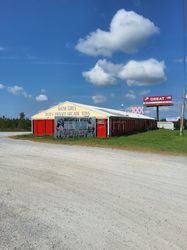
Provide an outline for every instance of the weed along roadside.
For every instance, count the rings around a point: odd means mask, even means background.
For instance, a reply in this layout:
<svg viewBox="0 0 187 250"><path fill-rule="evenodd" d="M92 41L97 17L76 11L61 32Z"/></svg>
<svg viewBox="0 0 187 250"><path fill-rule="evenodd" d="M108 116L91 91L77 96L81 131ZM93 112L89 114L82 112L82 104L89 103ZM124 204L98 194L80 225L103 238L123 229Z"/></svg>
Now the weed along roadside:
<svg viewBox="0 0 187 250"><path fill-rule="evenodd" d="M84 146L105 147L115 148L119 149L134 150L150 152L164 153L177 154L187 155L187 131L184 132L184 136L180 138L178 131L172 131L162 129L140 133L133 135L116 137L100 138L72 138L58 139L51 136L34 137L33 135L24 135L12 136L13 139L29 140L37 142L50 143L59 144L80 145Z"/></svg>

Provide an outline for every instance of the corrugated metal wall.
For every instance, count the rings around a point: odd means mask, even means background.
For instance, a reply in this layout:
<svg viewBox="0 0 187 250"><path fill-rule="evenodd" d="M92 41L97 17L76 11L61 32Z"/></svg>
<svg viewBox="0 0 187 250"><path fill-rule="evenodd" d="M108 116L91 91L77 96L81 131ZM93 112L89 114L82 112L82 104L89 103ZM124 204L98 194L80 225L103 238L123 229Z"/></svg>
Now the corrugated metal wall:
<svg viewBox="0 0 187 250"><path fill-rule="evenodd" d="M117 136L126 135L138 132L145 131L151 129L156 129L157 127L156 121L155 120L141 119L134 119L120 118L114 117L110 119L110 135L113 136Z"/></svg>

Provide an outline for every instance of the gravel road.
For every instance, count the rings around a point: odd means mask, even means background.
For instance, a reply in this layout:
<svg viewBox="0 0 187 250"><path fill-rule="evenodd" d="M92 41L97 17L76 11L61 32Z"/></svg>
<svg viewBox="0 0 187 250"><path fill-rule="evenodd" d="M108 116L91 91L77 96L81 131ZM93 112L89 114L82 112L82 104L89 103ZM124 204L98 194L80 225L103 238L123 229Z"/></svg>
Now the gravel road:
<svg viewBox="0 0 187 250"><path fill-rule="evenodd" d="M34 249L44 250L53 249L63 249L82 250L99 249L114 250L118 249L137 250L174 250L187 250L187 157L165 156L146 153L140 153L108 149L37 143L29 141L22 141L5 138L0 138L0 250L17 249L21 250Z"/></svg>
<svg viewBox="0 0 187 250"><path fill-rule="evenodd" d="M19 135L29 134L32 132L0 132L0 137L6 137L10 136Z"/></svg>

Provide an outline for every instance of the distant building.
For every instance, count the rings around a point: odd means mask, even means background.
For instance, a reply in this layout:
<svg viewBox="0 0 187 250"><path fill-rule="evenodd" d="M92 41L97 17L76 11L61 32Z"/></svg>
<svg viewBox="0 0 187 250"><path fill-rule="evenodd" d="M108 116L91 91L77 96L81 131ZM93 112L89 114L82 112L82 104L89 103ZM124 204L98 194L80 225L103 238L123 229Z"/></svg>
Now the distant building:
<svg viewBox="0 0 187 250"><path fill-rule="evenodd" d="M157 122L157 127L160 128L172 130L174 130L175 126L174 128L174 122L168 121L161 121Z"/></svg>

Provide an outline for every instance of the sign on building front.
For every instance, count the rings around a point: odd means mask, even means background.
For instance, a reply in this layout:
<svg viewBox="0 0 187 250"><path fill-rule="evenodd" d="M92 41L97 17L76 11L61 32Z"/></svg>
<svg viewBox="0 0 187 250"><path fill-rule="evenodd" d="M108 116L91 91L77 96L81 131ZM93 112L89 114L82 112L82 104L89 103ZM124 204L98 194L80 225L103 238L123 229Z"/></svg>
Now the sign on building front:
<svg viewBox="0 0 187 250"><path fill-rule="evenodd" d="M96 118L92 117L84 117L80 118L76 117L55 117L55 137L59 138L74 137L95 137L96 135Z"/></svg>

